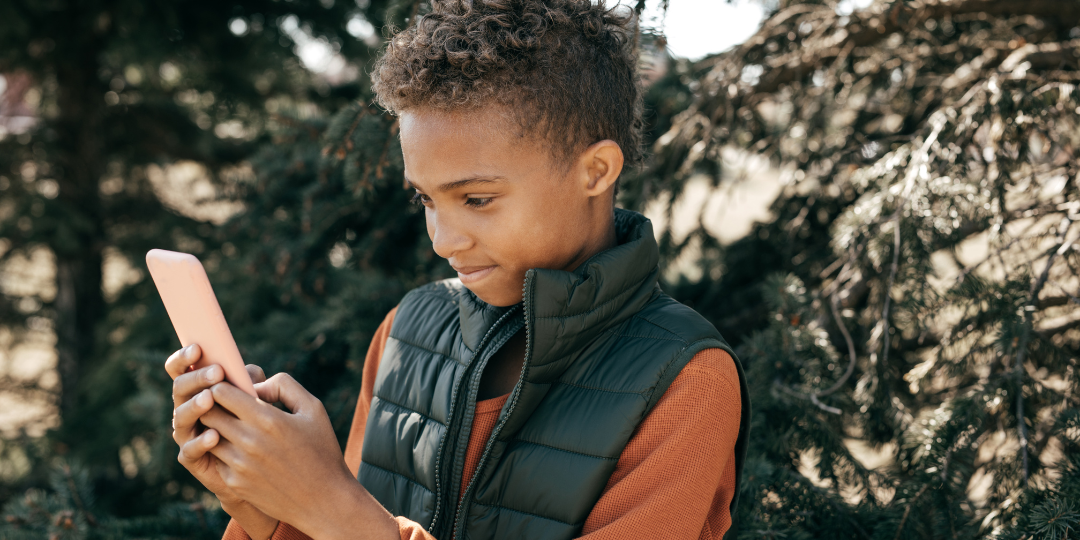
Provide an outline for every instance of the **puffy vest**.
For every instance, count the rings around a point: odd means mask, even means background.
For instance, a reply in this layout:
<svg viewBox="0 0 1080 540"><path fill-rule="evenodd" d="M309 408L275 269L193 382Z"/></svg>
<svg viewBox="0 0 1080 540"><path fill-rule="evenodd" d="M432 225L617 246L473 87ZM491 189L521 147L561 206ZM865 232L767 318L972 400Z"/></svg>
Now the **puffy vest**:
<svg viewBox="0 0 1080 540"><path fill-rule="evenodd" d="M439 539L565 539L578 536L633 433L691 357L705 348L720 347L735 359L742 395L742 418L735 448L736 490L730 508L734 519L749 428L750 403L742 366L716 329L696 312L669 297L658 287L658 251L650 221L638 213L617 209L615 219L618 245L595 255L572 272L533 268L526 273L521 304L499 308L482 302L456 279L437 282L410 291L399 304L377 373L357 480L392 514L415 520ZM481 375L489 358L524 325L527 349L522 371L485 446L473 477L461 494L461 479ZM726 537L734 538L734 524Z"/></svg>

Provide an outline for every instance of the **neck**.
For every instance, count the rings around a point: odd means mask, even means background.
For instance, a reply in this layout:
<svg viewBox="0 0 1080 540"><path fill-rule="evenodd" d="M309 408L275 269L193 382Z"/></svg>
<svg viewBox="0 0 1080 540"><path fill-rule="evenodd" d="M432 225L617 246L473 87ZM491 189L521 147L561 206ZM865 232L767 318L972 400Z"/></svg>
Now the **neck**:
<svg viewBox="0 0 1080 540"><path fill-rule="evenodd" d="M577 256L573 260L566 268L567 271L572 271L590 258L598 253L616 246L617 244L617 239L613 212L608 212L602 220L595 224L592 230L596 231L583 245Z"/></svg>

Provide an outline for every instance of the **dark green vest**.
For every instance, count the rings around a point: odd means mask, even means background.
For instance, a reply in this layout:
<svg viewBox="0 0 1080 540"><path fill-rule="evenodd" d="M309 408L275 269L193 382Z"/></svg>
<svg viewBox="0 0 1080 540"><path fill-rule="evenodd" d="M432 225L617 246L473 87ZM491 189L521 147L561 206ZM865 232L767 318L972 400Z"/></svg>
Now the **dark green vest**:
<svg viewBox="0 0 1080 540"><path fill-rule="evenodd" d="M651 223L638 213L616 209L617 246L593 256L573 272L537 269L527 271L521 304L500 308L483 303L455 279L433 283L411 291L400 302L379 367L365 433L358 479L391 513L413 519L439 539L562 539L576 537L603 490L632 434L687 362L701 349L718 347L735 354L712 325L694 311L670 298L657 286L658 254ZM479 464L458 507L465 454L471 430L480 376L490 356L524 325L526 332L526 357L522 372L487 442ZM730 506L734 517L749 425L750 406L743 369L736 358L742 395L742 418L736 445L736 495Z"/></svg>

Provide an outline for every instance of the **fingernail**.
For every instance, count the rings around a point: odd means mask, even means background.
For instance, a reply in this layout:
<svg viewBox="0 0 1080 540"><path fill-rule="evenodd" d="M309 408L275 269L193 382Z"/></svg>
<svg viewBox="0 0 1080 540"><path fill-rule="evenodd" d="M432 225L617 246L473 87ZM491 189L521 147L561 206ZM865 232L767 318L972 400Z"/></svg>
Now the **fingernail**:
<svg viewBox="0 0 1080 540"><path fill-rule="evenodd" d="M196 402L199 406L204 407L208 406L211 403L210 390L208 389L199 393L196 397Z"/></svg>
<svg viewBox="0 0 1080 540"><path fill-rule="evenodd" d="M208 367L206 374L207 379L211 382L217 382L221 376L221 368L215 365Z"/></svg>
<svg viewBox="0 0 1080 540"><path fill-rule="evenodd" d="M190 344L185 347L184 348L183 354L185 358L190 358L192 354L193 350L193 346Z"/></svg>

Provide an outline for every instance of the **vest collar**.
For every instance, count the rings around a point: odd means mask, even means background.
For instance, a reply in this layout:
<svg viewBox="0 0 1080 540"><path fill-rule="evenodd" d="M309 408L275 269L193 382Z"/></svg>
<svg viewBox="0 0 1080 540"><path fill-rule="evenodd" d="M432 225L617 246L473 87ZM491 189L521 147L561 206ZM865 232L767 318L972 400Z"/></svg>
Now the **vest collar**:
<svg viewBox="0 0 1080 540"><path fill-rule="evenodd" d="M640 310L650 298L657 286L659 253L651 222L638 212L615 208L614 221L617 245L594 255L573 271L534 269L528 271L523 289L523 301L531 349L530 381L540 383L557 378L573 360L570 353L580 350L604 331L622 322ZM464 294L459 303L462 335L466 346L475 351L487 330L509 311L522 309L522 304L508 307L494 307L482 301L466 289L462 288Z"/></svg>

